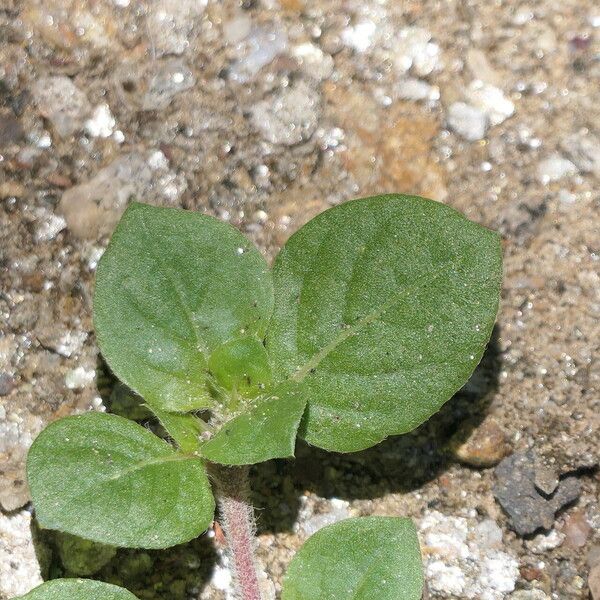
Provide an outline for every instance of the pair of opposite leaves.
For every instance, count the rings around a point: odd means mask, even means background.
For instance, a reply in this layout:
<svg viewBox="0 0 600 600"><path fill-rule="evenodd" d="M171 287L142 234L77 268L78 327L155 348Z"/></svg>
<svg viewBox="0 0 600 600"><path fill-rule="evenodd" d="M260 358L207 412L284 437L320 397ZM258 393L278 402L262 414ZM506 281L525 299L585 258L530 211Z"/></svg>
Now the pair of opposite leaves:
<svg viewBox="0 0 600 600"><path fill-rule="evenodd" d="M226 465L244 465L293 454L296 435L326 450L346 452L368 448L388 436L408 432L426 420L465 383L482 356L496 316L501 278L501 250L498 236L443 204L417 197L393 195L351 201L320 214L289 239L270 270L256 248L237 230L206 215L133 203L124 214L98 267L94 308L96 332L101 351L116 375L144 399L178 446L177 450L138 425L111 414L88 414L55 421L36 440L28 458L28 477L40 525L117 546L161 548L193 539L209 526L215 506L202 459ZM199 442L203 424L191 411L210 410L214 431L209 441Z"/></svg>

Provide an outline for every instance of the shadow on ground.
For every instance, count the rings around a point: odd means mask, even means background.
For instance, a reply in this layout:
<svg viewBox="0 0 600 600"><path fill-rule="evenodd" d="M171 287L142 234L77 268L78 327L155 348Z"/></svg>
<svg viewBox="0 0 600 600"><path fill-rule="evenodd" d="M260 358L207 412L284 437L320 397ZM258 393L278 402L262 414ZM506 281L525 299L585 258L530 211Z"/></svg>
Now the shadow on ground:
<svg viewBox="0 0 600 600"><path fill-rule="evenodd" d="M377 498L393 492L406 492L420 488L440 475L455 460L446 449L450 437L467 421L470 426L463 431L465 438L485 417L497 383L501 365L501 358L498 348L498 328L496 327L482 361L466 385L430 420L409 434L389 438L375 447L358 453L346 454L331 453L310 446L303 442L298 442L295 461L277 460L255 466L253 470L253 486L255 505L259 509L258 533L288 531L297 519L301 495L308 490L324 498L335 497L347 500Z"/></svg>

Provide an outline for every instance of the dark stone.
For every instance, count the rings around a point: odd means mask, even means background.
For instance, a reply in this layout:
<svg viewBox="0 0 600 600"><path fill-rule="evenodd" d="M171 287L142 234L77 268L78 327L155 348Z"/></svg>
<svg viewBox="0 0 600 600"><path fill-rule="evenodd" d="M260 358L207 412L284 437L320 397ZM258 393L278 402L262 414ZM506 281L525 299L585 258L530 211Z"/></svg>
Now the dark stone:
<svg viewBox="0 0 600 600"><path fill-rule="evenodd" d="M563 507L577 499L581 492L581 485L577 478L572 476L562 479L552 494L545 494L536 487L536 456L532 450L525 453L516 453L505 459L496 467L495 472L497 482L493 489L494 495L509 517L511 527L521 536L532 534L539 529L550 529L554 522L556 513Z"/></svg>
<svg viewBox="0 0 600 600"><path fill-rule="evenodd" d="M0 373L0 396L5 396L9 394L14 387L14 381L13 377L6 373Z"/></svg>
<svg viewBox="0 0 600 600"><path fill-rule="evenodd" d="M24 136L24 132L20 122L11 111L0 111L0 148L5 148L22 140Z"/></svg>

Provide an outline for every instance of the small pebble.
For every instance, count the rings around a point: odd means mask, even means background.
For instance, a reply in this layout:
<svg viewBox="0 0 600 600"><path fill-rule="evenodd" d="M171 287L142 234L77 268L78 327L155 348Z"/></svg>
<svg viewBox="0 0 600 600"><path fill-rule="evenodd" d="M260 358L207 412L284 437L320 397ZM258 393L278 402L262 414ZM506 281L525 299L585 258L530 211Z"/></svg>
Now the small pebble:
<svg viewBox="0 0 600 600"><path fill-rule="evenodd" d="M596 565L590 570L588 578L588 585L590 593L592 600L600 600L600 565Z"/></svg>
<svg viewBox="0 0 600 600"><path fill-rule="evenodd" d="M167 54L180 55L186 51L190 44L190 37L195 27L199 26L199 21L207 6L207 0L161 0L160 2L150 3L146 23L149 39L154 55L159 57Z"/></svg>
<svg viewBox="0 0 600 600"><path fill-rule="evenodd" d="M580 171L584 173L591 173L600 179L600 137L586 131L584 131L569 136L560 143L562 148Z"/></svg>
<svg viewBox="0 0 600 600"><path fill-rule="evenodd" d="M11 111L0 109L0 149L19 142L23 139L25 134L19 119L17 119Z"/></svg>
<svg viewBox="0 0 600 600"><path fill-rule="evenodd" d="M83 367L77 367L67 372L65 376L65 384L68 389L82 389L94 381L95 375L95 369L87 369Z"/></svg>
<svg viewBox="0 0 600 600"><path fill-rule="evenodd" d="M273 144L292 146L305 141L309 139L316 129L320 110L320 102L319 95L303 81L295 86L286 88L273 98L269 98L259 103L252 109L251 118L252 122L256 128L267 141Z"/></svg>
<svg viewBox="0 0 600 600"><path fill-rule="evenodd" d="M90 136L104 138L110 137L113 133L116 123L115 119L112 114L109 105L105 103L97 106L94 110L90 119L85 122L84 127L85 130Z"/></svg>
<svg viewBox="0 0 600 600"><path fill-rule="evenodd" d="M363 53L372 45L377 28L376 24L372 21L366 20L358 23L347 28L342 32L341 39L345 45L352 48L359 53Z"/></svg>
<svg viewBox="0 0 600 600"><path fill-rule="evenodd" d="M71 79L65 76L54 76L39 78L31 87L31 92L40 113L49 120L57 134L64 139L81 129L85 120L91 112L91 106L85 94L75 85Z"/></svg>
<svg viewBox="0 0 600 600"><path fill-rule="evenodd" d="M547 184L561 179L566 176L570 176L577 173L577 167L569 160L558 154L555 154L540 162L538 166L538 180L543 184Z"/></svg>
<svg viewBox="0 0 600 600"><path fill-rule="evenodd" d="M400 81L395 87L397 97L402 99L415 101L422 100L427 100L434 101L439 100L440 94L439 87L431 85L425 81L413 78L408 78Z"/></svg>
<svg viewBox="0 0 600 600"><path fill-rule="evenodd" d="M14 388L15 381L13 377L7 373L0 373L0 396L5 396L9 395Z"/></svg>
<svg viewBox="0 0 600 600"><path fill-rule="evenodd" d="M592 530L591 526L587 519L585 511L581 510L574 510L567 516L563 530L565 537L565 544L572 548L581 548L585 545Z"/></svg>
<svg viewBox="0 0 600 600"><path fill-rule="evenodd" d="M514 103L506 97L501 89L493 85L485 83L479 80L475 80L470 85L467 91L467 98L471 104L485 113L491 126L499 125L514 114L515 108Z"/></svg>
<svg viewBox="0 0 600 600"><path fill-rule="evenodd" d="M229 78L239 83L245 83L255 78L262 68L270 64L275 58L286 50L288 45L288 40L284 30L259 27L253 27L248 35L240 45L239 58L233 62L229 70Z"/></svg>
<svg viewBox="0 0 600 600"><path fill-rule="evenodd" d="M526 541L527 548L534 554L544 554L561 546L564 541L565 537L563 534L554 529L547 533L540 533L533 538Z"/></svg>
<svg viewBox="0 0 600 600"><path fill-rule="evenodd" d="M519 590L514 592L509 596L509 600L551 600L542 590L536 589L531 590Z"/></svg>
<svg viewBox="0 0 600 600"><path fill-rule="evenodd" d="M425 77L429 75L440 67L441 49L438 44L431 41L432 37L431 33L425 29L417 27L408 27L401 30L396 40L397 50L397 54L395 58L395 65L397 70L402 73L411 70L413 74L419 77Z"/></svg>
<svg viewBox="0 0 600 600"><path fill-rule="evenodd" d="M195 78L192 72L183 60L176 58L169 58L153 63L148 73L149 80L147 89L143 97L141 106L143 110L162 110L166 109L177 95L194 86L195 82Z"/></svg>
<svg viewBox="0 0 600 600"><path fill-rule="evenodd" d="M537 460L535 453L531 450L525 453L516 453L504 459L495 469L496 483L493 489L493 494L509 516L511 526L519 535L524 536L535 532L540 529L550 529L553 525L556 512L566 505L577 499L581 492L581 485L577 477L565 477L550 498L539 492L535 484Z"/></svg>
<svg viewBox="0 0 600 600"><path fill-rule="evenodd" d="M481 424L468 422L461 426L451 439L449 446L455 457L466 464L477 467L490 467L497 464L510 453L510 446L507 441L506 435L495 419L488 416Z"/></svg>
<svg viewBox="0 0 600 600"><path fill-rule="evenodd" d="M449 107L447 119L448 125L455 132L468 141L476 141L484 138L488 127L488 120L486 114L481 110L471 105L461 102L455 102Z"/></svg>

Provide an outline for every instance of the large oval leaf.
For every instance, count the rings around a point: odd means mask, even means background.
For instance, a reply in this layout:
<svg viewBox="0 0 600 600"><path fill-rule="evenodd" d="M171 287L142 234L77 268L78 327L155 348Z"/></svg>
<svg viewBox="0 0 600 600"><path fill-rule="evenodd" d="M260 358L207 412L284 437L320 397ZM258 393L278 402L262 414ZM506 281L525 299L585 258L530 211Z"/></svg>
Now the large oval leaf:
<svg viewBox="0 0 600 600"><path fill-rule="evenodd" d="M423 592L423 577L419 544L414 525L409 519L389 517L363 517L345 520L321 529L310 538L293 558L283 583L282 600L420 600Z"/></svg>
<svg viewBox="0 0 600 600"><path fill-rule="evenodd" d="M418 197L392 195L352 201L326 211L308 223L289 239L274 264L275 307L266 340L275 380L293 379L309 401L302 434L313 445L336 451L355 451L374 445L387 436L408 432L433 415L468 379L481 358L496 318L501 280L501 245L497 234L466 219L462 214L440 203Z"/></svg>
<svg viewBox="0 0 600 600"><path fill-rule="evenodd" d="M20 597L23 600L137 600L135 596L125 589L111 584L87 579L59 579L50 581L44 583L25 595Z"/></svg>
<svg viewBox="0 0 600 600"><path fill-rule="evenodd" d="M35 440L28 455L27 468L29 483L38 521L42 527L63 531L98 542L125 547L162 548L189 541L207 529L213 519L214 501L201 459L176 452L171 446L142 427L121 417L99 413L88 413L59 420L49 425Z"/></svg>
<svg viewBox="0 0 600 600"><path fill-rule="evenodd" d="M159 208L133 202L124 214L98 267L94 303L94 319L99 346L110 367L121 380L145 398L148 403L164 410L185 411L212 406L212 401L205 384L208 359L214 349L240 333L263 337L272 308L273 296L271 277L264 259L253 245L236 229L207 215L169 208Z"/></svg>

